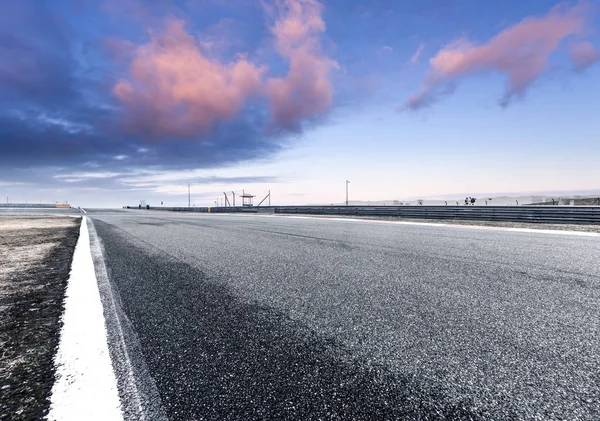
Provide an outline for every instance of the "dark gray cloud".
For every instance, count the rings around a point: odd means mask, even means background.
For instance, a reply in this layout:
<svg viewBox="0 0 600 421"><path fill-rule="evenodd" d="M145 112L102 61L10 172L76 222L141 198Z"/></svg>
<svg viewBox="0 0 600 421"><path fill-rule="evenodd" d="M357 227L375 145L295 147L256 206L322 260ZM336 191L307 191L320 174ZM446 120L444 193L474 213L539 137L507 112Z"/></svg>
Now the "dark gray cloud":
<svg viewBox="0 0 600 421"><path fill-rule="evenodd" d="M93 126L93 119L107 119L106 124L110 124L110 116L99 117L90 115L88 120L71 118L75 115L64 115L53 117L41 111L29 112L20 111L10 116L0 114L0 165L5 168L27 165L55 165L75 167L91 162L107 170L122 170L140 167L158 167L163 169L206 168L213 168L236 162L262 158L278 151L283 147L282 140L266 137L247 120L242 119L217 129L212 137L202 141L167 139L160 142L148 143L138 138L124 136L112 128L102 131Z"/></svg>

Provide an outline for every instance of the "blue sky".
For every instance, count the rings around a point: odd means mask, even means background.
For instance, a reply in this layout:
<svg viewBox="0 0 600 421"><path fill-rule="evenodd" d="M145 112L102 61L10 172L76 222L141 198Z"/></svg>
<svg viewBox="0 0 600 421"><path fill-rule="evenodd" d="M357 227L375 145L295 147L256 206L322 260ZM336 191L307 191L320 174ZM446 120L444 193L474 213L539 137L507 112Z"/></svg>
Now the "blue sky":
<svg viewBox="0 0 600 421"><path fill-rule="evenodd" d="M140 203L180 205L187 204L187 184L192 184L192 201L199 206L211 205L223 191L247 191L260 196L271 190L274 204L339 203L345 199L345 179L350 179L351 200L379 200L555 191L600 191L598 174L600 93L600 3L535 1L482 2L473 0L439 1L278 0L248 1L207 0L39 1L3 2L0 27L0 193L14 202L64 202L84 206L120 206Z"/></svg>

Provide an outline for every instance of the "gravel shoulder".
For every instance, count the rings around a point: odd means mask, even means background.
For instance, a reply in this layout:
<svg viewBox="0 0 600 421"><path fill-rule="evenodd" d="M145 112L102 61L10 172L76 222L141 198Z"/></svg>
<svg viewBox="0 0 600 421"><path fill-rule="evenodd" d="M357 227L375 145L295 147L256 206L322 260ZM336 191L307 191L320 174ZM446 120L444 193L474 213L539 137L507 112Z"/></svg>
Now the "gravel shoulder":
<svg viewBox="0 0 600 421"><path fill-rule="evenodd" d="M74 250L79 234L80 219L67 217L34 217L0 216L0 420L19 420L42 419L49 409L49 398L54 379L53 358L58 345L64 297Z"/></svg>

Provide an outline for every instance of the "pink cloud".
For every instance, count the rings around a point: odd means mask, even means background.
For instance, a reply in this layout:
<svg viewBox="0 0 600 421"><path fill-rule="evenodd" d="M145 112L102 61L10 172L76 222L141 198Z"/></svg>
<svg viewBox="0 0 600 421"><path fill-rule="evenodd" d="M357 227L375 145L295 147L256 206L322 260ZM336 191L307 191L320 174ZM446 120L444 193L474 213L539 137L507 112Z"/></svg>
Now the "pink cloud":
<svg viewBox="0 0 600 421"><path fill-rule="evenodd" d="M409 97L401 110L410 109L414 110L428 106L435 102L444 91L447 84L461 77L488 72L496 72L507 76L506 90L500 101L501 106L506 106L514 99L523 96L529 86L547 70L550 57L557 49L562 41L567 37L584 35L586 19L586 8L582 5L571 7L555 7L546 16L527 18L514 26L503 31L483 45L477 45L464 39L458 40L440 50L429 62L430 67L420 92ZM590 47L581 45L573 57L578 57L583 64L589 58Z"/></svg>
<svg viewBox="0 0 600 421"><path fill-rule="evenodd" d="M328 77L332 68L339 68L338 62L328 58L322 54L319 35L325 31L325 24L321 17L322 5L315 0L285 0L278 4L281 15L276 21L272 29L276 39L276 48L279 53L289 64L289 70L286 76L271 78L267 81L266 90L269 101L269 106L274 124L281 127L293 128L298 126L300 120L309 118L327 111L331 105L333 93L333 89Z"/></svg>
<svg viewBox="0 0 600 421"><path fill-rule="evenodd" d="M277 13L271 30L275 37L277 51L288 63L289 69L285 77L272 77L262 82L268 67L251 64L243 54L231 63L224 63L215 59L213 53L225 44L234 45L218 32L204 38L195 38L186 31L182 20L171 20L165 32L161 34L151 33L151 41L138 47L129 42L112 39L105 40L105 47L115 60L131 62L128 78L119 80L113 88L113 93L122 103L126 112L125 121L129 129L150 138L170 137L193 138L208 135L214 124L232 118L241 111L250 96L265 95L268 101L272 125L286 129L298 129L301 121L329 111L334 91L328 77L332 68L339 68L338 63L323 55L319 36L326 30L321 15L323 6L316 0L281 0L273 5L263 3L267 13ZM137 6L137 0L127 0Z"/></svg>
<svg viewBox="0 0 600 421"><path fill-rule="evenodd" d="M150 43L135 48L135 56L130 68L130 78L121 80L114 86L113 91L116 96L123 104L127 112L127 123L130 129L152 138L167 136L189 138L208 133L212 125L217 121L231 118L241 110L248 96L260 92L261 78L266 69L252 64L241 54L236 61L224 64L208 58L203 54L194 37L185 31L183 21L172 20L164 34L153 35Z"/></svg>
<svg viewBox="0 0 600 421"><path fill-rule="evenodd" d="M600 51L593 46L590 42L586 41L581 41L571 45L569 51L570 56L576 70L578 71L582 71L593 64L600 60Z"/></svg>

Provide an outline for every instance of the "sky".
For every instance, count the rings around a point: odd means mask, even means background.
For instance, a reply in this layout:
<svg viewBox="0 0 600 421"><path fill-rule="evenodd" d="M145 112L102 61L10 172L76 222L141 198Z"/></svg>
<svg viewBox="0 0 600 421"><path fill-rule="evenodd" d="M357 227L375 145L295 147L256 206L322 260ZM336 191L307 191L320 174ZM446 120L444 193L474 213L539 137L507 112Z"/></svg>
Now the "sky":
<svg viewBox="0 0 600 421"><path fill-rule="evenodd" d="M0 6L0 197L13 203L64 202L83 207L117 207L140 204L180 206L188 204L188 184L192 205L211 206L226 192L249 192L261 199L270 191L272 204L343 203L347 179L350 200L398 200L564 191L600 193L600 0L555 2L547 0L484 2L477 0L106 0L6 0Z"/></svg>

